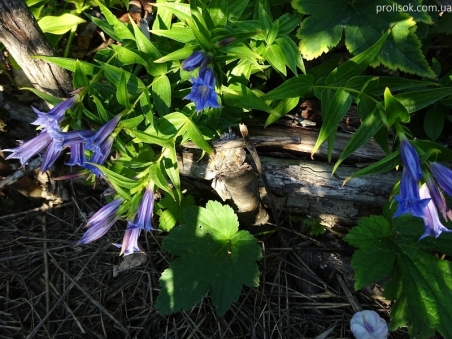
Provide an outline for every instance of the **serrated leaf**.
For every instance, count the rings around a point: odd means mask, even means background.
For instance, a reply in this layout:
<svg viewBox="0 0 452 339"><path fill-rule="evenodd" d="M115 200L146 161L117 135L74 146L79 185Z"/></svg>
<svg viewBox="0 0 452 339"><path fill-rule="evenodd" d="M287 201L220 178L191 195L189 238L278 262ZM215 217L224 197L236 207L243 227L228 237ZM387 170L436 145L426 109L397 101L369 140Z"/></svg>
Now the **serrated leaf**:
<svg viewBox="0 0 452 339"><path fill-rule="evenodd" d="M194 198L191 195L183 196L182 201L179 203L171 197L166 195L164 198L159 201L158 206L165 209L164 211L159 213L159 229L163 231L168 232L175 226L177 221L183 223L184 217L184 211L189 208L194 206L195 204Z"/></svg>
<svg viewBox="0 0 452 339"><path fill-rule="evenodd" d="M317 140L311 152L312 157L321 145L331 134L336 133L338 124L350 107L352 100L351 95L341 87L336 92L332 98L330 103L324 112L322 107L324 120ZM322 98L322 104L324 103L323 96Z"/></svg>
<svg viewBox="0 0 452 339"><path fill-rule="evenodd" d="M355 291L369 284L380 280L389 274L396 259L396 255L392 251L391 241L392 231L391 226L387 220L381 216L370 216L359 220L358 226L354 227L344 239L347 243L359 248L353 255L352 264L355 270Z"/></svg>
<svg viewBox="0 0 452 339"><path fill-rule="evenodd" d="M75 15L67 13L65 13L59 16L52 16L48 15L39 20L38 23L39 26L44 33L49 33L59 35L65 34L67 32L75 26L87 22L79 17Z"/></svg>
<svg viewBox="0 0 452 339"><path fill-rule="evenodd" d="M162 275L160 279L161 291L155 303L161 314L170 314L182 309L189 310L210 291L212 301L219 315L223 315L233 302L237 300L240 293L242 284L250 286L257 286L259 279L259 272L256 262L262 255L256 240L249 232L239 231L237 218L230 206L223 206L217 202L208 202L206 208L188 208L185 213L185 224L173 228L163 242L163 248L175 255L179 256Z"/></svg>
<svg viewBox="0 0 452 339"><path fill-rule="evenodd" d="M282 84L276 88L265 94L260 98L263 100L271 100L289 98L302 97L313 90L314 80L313 75L300 75L289 79Z"/></svg>
<svg viewBox="0 0 452 339"><path fill-rule="evenodd" d="M390 32L388 31L374 44L364 51L363 52L342 64L332 71L328 76L325 82L327 85L331 85L340 86L345 84L350 78L361 74L375 59L379 53L388 36Z"/></svg>
<svg viewBox="0 0 452 339"><path fill-rule="evenodd" d="M401 11L387 11L376 13L376 5L393 7L394 2L387 0L382 0L377 4L371 1L363 0L350 1L346 0L332 0L314 1L294 0L291 5L300 12L311 16L303 20L297 33L297 37L300 38L300 49L303 55L307 60L311 60L329 51L339 43L345 32L345 45L352 54L356 55L364 51L377 42L383 31L393 27L389 37L382 47L382 52L378 55L374 66L380 63L393 70L399 69L406 72L432 78L434 74L425 59L421 50L421 44L415 33L415 21L410 15ZM420 4L420 0L415 3ZM328 7L328 11L323 10Z"/></svg>

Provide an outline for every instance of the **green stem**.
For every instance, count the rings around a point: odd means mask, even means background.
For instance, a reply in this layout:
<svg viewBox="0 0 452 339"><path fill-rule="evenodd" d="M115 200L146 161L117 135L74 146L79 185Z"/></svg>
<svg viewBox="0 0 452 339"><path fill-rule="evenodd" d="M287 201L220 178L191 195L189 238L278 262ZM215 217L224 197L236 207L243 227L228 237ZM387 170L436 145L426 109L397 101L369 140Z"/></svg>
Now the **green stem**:
<svg viewBox="0 0 452 339"><path fill-rule="evenodd" d="M68 39L64 53L64 57L68 57L69 56L70 48L72 44L73 38L75 35L78 25L76 25L71 28L71 30Z"/></svg>

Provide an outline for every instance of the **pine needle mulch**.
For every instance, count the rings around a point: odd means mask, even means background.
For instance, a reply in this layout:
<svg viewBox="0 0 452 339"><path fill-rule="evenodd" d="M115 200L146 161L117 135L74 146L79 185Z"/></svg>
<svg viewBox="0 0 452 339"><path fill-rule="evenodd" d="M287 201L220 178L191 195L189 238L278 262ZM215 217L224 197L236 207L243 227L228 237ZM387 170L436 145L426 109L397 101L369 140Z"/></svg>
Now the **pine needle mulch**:
<svg viewBox="0 0 452 339"><path fill-rule="evenodd" d="M145 264L119 273L113 278L113 269L124 259L118 256L119 250L110 243L121 241L125 223L118 222L101 240L87 246L74 246L83 233L87 217L103 206L95 197L76 198L53 208L44 206L23 212L0 216L0 338L184 338L353 338L349 328L349 321L354 312L351 303L359 303L362 308L378 310L383 316L388 314L388 305L363 293L356 293L343 282L349 280L348 274L326 257L341 260L342 255L335 250L320 246L318 241L298 233L290 227L285 227L285 237L291 241L283 245L276 235L261 241L264 257L259 263L261 270L261 285L257 288L243 288L240 298L224 316L218 316L208 298L192 309L163 317L153 307L159 288L158 280L161 272L168 267L170 256L161 249L163 234L153 233L141 238L141 245L148 257ZM398 331L399 335L390 338L404 338L403 332ZM315 272L324 272L327 276L320 276ZM323 264L317 265L323 256Z"/></svg>

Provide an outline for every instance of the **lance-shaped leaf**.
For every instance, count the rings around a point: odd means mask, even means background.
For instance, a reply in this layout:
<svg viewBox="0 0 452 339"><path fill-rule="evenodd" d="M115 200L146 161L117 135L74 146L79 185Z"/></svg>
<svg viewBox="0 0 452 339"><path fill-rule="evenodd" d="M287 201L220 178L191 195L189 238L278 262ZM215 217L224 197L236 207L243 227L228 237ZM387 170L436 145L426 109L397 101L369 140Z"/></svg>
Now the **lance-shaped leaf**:
<svg viewBox="0 0 452 339"><path fill-rule="evenodd" d="M260 98L263 100L272 100L289 98L302 97L313 90L314 80L313 76L309 75L300 75L289 79L276 88L265 94Z"/></svg>
<svg viewBox="0 0 452 339"><path fill-rule="evenodd" d="M324 112L322 107L323 114L324 119L318 138L311 152L311 157L316 152L321 145L329 136L337 131L337 127L342 118L350 107L352 99L350 94L342 88L339 88L334 95L331 100L326 110ZM322 105L324 100L322 95Z"/></svg>
<svg viewBox="0 0 452 339"><path fill-rule="evenodd" d="M393 96L407 109L408 113L412 113L428 106L448 96L452 95L452 87L441 87L443 88L438 88L426 90L404 93L398 94Z"/></svg>
<svg viewBox="0 0 452 339"><path fill-rule="evenodd" d="M217 202L209 201L205 208L190 208L185 211L185 223L172 229L163 242L163 248L178 257L163 273L160 279L161 290L155 305L162 315L176 312L181 309L187 310L195 306L209 291L213 303L219 315L223 315L238 298L243 284L252 287L257 286L259 282L259 272L256 262L262 255L256 240L248 231L238 231L238 220L232 209Z"/></svg>

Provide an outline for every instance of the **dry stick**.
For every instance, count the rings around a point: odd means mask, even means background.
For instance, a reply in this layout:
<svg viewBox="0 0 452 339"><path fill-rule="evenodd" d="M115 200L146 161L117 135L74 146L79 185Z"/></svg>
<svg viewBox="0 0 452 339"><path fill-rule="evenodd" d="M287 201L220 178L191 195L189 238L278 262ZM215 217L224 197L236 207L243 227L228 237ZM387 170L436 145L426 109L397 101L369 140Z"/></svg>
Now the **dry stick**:
<svg viewBox="0 0 452 339"><path fill-rule="evenodd" d="M46 216L45 213L42 217L41 221L43 230L44 241L43 242L43 246L44 268L45 289L46 301L46 312L49 313L50 309L50 299L49 278L49 269L48 265L47 246L47 235L46 220Z"/></svg>
<svg viewBox="0 0 452 339"><path fill-rule="evenodd" d="M49 255L53 264L71 281L71 285L73 284L92 302L100 311L106 315L111 319L112 319L118 328L126 334L128 334L128 330L114 317L107 311L103 305L102 305L89 294L82 286L77 283L76 279L72 278L58 263L53 256L49 253ZM93 257L95 256L94 254Z"/></svg>
<svg viewBox="0 0 452 339"><path fill-rule="evenodd" d="M245 142L246 147L250 153L252 157L257 169L260 176L264 184L265 189L269 198L270 204L271 209L274 216L274 219L278 227L280 227L279 219L275 202L271 193L269 184L267 179L261 162L255 147L254 144L250 141L249 136L248 129L245 124L241 123L239 126L242 136Z"/></svg>
<svg viewBox="0 0 452 339"><path fill-rule="evenodd" d="M339 282L341 287L345 294L347 299L352 307L355 313L361 311L362 309L361 305L359 303L355 297L356 296L353 296L344 280L343 279L341 275L337 274L336 276Z"/></svg>
<svg viewBox="0 0 452 339"><path fill-rule="evenodd" d="M59 304L60 304L76 283L75 281L79 280L85 270L90 262L97 254L100 251L101 247L99 247L95 254L88 259L83 267L78 274L75 279L69 286L62 294L59 299L55 302L53 306L47 314L42 318L40 322L27 337L27 339L31 339L32 338L36 335L38 331L44 324L49 317ZM54 260L53 257L52 255L52 259Z"/></svg>
<svg viewBox="0 0 452 339"><path fill-rule="evenodd" d="M23 177L29 172L41 166L43 159L42 157L38 157L29 163L25 168L17 170L11 175L0 181L0 190L7 186L8 186L14 183L18 180Z"/></svg>

